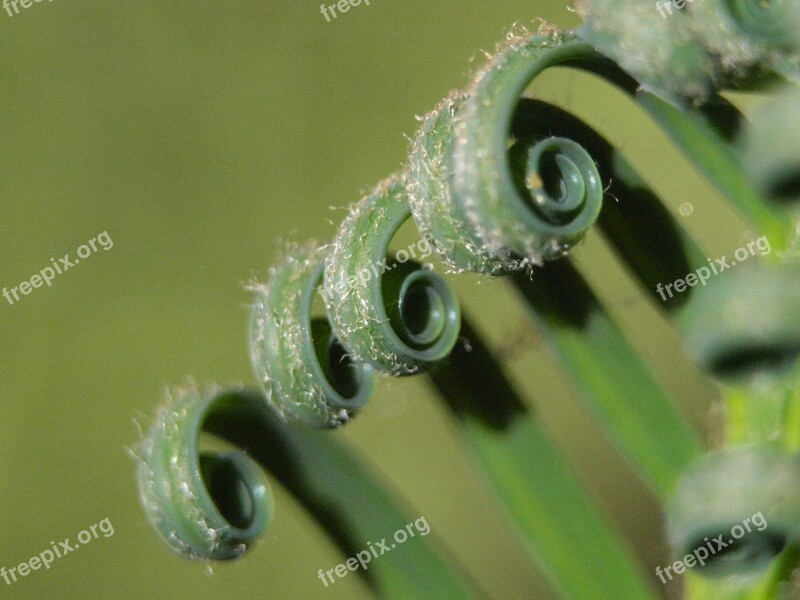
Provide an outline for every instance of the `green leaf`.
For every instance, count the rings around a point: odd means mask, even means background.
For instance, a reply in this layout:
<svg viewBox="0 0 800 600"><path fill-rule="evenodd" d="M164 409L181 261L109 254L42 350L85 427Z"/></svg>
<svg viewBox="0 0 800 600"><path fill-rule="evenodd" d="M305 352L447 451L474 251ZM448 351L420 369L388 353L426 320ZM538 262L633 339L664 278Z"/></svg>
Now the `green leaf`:
<svg viewBox="0 0 800 600"><path fill-rule="evenodd" d="M686 156L748 222L755 231L768 237L772 245L779 251L788 247L789 224L775 208L753 188L743 172L742 164L737 150L725 139L729 132L722 131L722 127L730 127L732 111L723 104L706 106L706 112L684 111L665 102L653 94L640 90L636 95L636 100L674 141Z"/></svg>
<svg viewBox="0 0 800 600"><path fill-rule="evenodd" d="M457 345L448 361L431 374L431 379L454 415L468 452L487 485L507 513L511 526L522 539L529 554L562 598L579 600L606 600L611 589L616 596L628 600L657 598L642 577L633 556L597 505L578 480L541 423L525 406L503 374L500 366L465 318L462 322L463 344Z"/></svg>
<svg viewBox="0 0 800 600"><path fill-rule="evenodd" d="M540 326L543 338L550 343L583 400L604 430L646 483L661 497L669 493L682 469L703 449L696 433L690 429L663 387L657 382L637 352L605 310L586 283L567 259L512 276L515 287Z"/></svg>

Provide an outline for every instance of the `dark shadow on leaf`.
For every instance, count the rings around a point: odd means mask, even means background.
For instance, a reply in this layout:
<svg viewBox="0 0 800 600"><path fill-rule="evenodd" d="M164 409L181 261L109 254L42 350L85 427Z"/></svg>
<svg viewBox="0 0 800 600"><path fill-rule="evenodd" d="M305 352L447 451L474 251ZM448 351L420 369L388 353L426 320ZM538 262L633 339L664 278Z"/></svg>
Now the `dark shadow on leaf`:
<svg viewBox="0 0 800 600"><path fill-rule="evenodd" d="M430 374L432 381L443 397L454 414L461 419L477 419L493 430L506 430L516 418L526 416L527 409L503 374L500 365L474 329L466 316L462 316L461 338L448 359L436 367Z"/></svg>

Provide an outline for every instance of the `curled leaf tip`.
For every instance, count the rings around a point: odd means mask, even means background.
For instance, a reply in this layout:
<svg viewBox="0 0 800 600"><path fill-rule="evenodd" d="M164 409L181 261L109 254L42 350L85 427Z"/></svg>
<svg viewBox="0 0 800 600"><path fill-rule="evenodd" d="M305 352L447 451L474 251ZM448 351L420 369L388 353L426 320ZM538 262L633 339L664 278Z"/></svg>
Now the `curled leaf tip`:
<svg viewBox="0 0 800 600"><path fill-rule="evenodd" d="M268 482L259 468L243 451L212 453L199 450L198 436L208 415L221 392L214 387L205 393L191 383L170 393L166 402L157 409L151 426L139 443L137 478L140 502L150 522L173 551L188 559L207 560L227 560L241 557L265 529L273 513L273 499Z"/></svg>
<svg viewBox="0 0 800 600"><path fill-rule="evenodd" d="M684 333L687 347L704 369L722 381L741 382L756 378L771 378L783 375L795 365L800 354L800 316L797 300L800 295L800 267L787 265L775 266L754 263L737 267L728 273L721 273L704 288L699 289L680 319L680 326Z"/></svg>
<svg viewBox="0 0 800 600"><path fill-rule="evenodd" d="M674 10L675 14L660 16L658 6L664 14L663 3L672 12L671 2L662 3L621 0L585 0L579 3L584 22L577 33L605 55L617 61L619 65L640 82L643 88L673 103L679 104L685 101L701 102L709 96L718 75L718 68L713 57L699 41L690 20L684 11Z"/></svg>
<svg viewBox="0 0 800 600"><path fill-rule="evenodd" d="M432 252L428 244L415 244L394 254L388 248L399 227L410 217L405 176L395 176L381 183L359 203L341 225L326 257L322 294L333 331L356 360L370 365L380 372L395 375L404 375L416 373L448 355L457 341L460 322L460 310L456 296L441 277L415 260Z"/></svg>
<svg viewBox="0 0 800 600"><path fill-rule="evenodd" d="M463 92L454 92L426 117L411 146L408 165L410 207L418 228L432 243L449 269L500 275L559 258L576 245L598 217L602 205L603 187L594 161L585 150L573 142L548 135L515 136L517 108L529 83L546 68L583 59L593 51L581 45L574 34L551 31L543 35L512 34L475 74L472 85Z"/></svg>
<svg viewBox="0 0 800 600"><path fill-rule="evenodd" d="M668 532L675 557L681 557L693 554L700 549L705 549L704 563L696 567L698 574L707 577L726 577L732 584L764 571L787 544L796 543L800 527L800 456L786 454L771 446L748 446L725 449L700 457L682 476L668 507Z"/></svg>
<svg viewBox="0 0 800 600"><path fill-rule="evenodd" d="M770 200L778 206L796 209L800 201L800 141L794 129L785 125L789 123L800 123L800 90L792 86L788 86L770 98L755 112L742 137L743 165L746 173L755 186Z"/></svg>
<svg viewBox="0 0 800 600"><path fill-rule="evenodd" d="M374 374L369 365L352 360L350 352L343 347L326 318L313 316L313 304L321 281L326 249L307 245L299 248L271 270L269 279L265 284L254 287L255 299L252 305L249 332L251 361L255 375L262 385L268 399L277 412L288 420L319 428L336 427L348 422L369 398L373 390Z"/></svg>

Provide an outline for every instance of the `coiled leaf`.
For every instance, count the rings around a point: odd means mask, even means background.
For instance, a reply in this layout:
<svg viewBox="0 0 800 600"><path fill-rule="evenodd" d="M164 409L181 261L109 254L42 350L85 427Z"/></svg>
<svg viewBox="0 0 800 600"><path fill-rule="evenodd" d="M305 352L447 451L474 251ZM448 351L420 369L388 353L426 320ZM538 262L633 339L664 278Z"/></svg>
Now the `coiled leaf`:
<svg viewBox="0 0 800 600"><path fill-rule="evenodd" d="M744 157L743 162L746 172L755 185L767 197L777 204L794 208L800 199L800 140L792 128L787 128L786 123L800 123L800 91L794 88L787 88L777 95L769 99L754 115L751 123L744 133L742 143Z"/></svg>
<svg viewBox="0 0 800 600"><path fill-rule="evenodd" d="M141 503L150 521L171 548L186 558L224 560L240 557L267 527L273 512L273 500L269 485L259 469L244 452L201 453L198 446L198 438L206 423L222 406L214 395L203 397L195 387L175 391L175 397L158 409L152 425L140 443L137 478Z"/></svg>
<svg viewBox="0 0 800 600"><path fill-rule="evenodd" d="M797 301L800 296L800 269L792 266L771 267L764 265L735 265L735 270L721 272L711 280L706 288L699 290L692 305L681 318L680 323L688 348L702 367L721 380L731 382L764 375L778 375L795 364L800 353L800 305Z"/></svg>
<svg viewBox="0 0 800 600"><path fill-rule="evenodd" d="M457 298L443 279L430 270L410 261L410 250L400 250L394 258L387 259L391 240L398 229L411 216L403 178L393 178L383 183L357 205L339 229L326 260L324 282L322 292L333 329L338 337L353 356L380 371L396 375L415 373L448 355L457 339L460 322L460 311Z"/></svg>
<svg viewBox="0 0 800 600"><path fill-rule="evenodd" d="M324 251L308 245L290 253L280 264L271 269L269 282L253 287L256 295L251 312L249 337L252 366L274 408L286 418L316 427L336 427L350 420L357 409L364 405L372 393L374 374L369 366L353 361L332 332L326 319L312 319L312 304L322 277Z"/></svg>
<svg viewBox="0 0 800 600"><path fill-rule="evenodd" d="M682 477L668 508L669 537L676 557L685 557L704 547L705 563L697 565L698 573L705 576L747 579L766 568L789 543L796 543L800 528L800 455L789 456L771 446L758 447L741 447L712 453L697 461Z"/></svg>

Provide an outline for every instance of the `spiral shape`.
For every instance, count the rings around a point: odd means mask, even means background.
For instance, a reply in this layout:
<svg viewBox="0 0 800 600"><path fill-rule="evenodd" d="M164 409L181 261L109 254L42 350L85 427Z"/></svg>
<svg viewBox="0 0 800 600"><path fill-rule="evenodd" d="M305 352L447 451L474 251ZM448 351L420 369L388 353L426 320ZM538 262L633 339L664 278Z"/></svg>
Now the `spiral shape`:
<svg viewBox="0 0 800 600"><path fill-rule="evenodd" d="M709 3L721 14L725 15L737 28L741 35L760 41L771 48L790 47L797 38L797 18L798 14L796 3L791 0L713 0Z"/></svg>
<svg viewBox="0 0 800 600"><path fill-rule="evenodd" d="M653 3L633 2L629 0L579 0L577 7L585 22L578 31L579 35L603 53L616 61L648 90L673 103L682 104L688 100L698 104L705 102L714 91L724 87L736 89L761 89L772 81L776 72L795 82L800 81L800 6L792 0L687 0L682 11L668 0Z"/></svg>
<svg viewBox="0 0 800 600"><path fill-rule="evenodd" d="M701 102L710 96L719 73L717 61L700 40L686 11L677 10L670 0L655 2L642 2L626 0L578 0L577 7L585 21L577 33L605 55L611 57L627 72L638 80L645 89L679 105L686 100Z"/></svg>
<svg viewBox="0 0 800 600"><path fill-rule="evenodd" d="M800 91L793 87L787 87L757 110L742 137L743 166L750 180L765 196L777 204L796 208L800 199L800 141L792 129L785 127L787 123L800 123Z"/></svg>
<svg viewBox="0 0 800 600"><path fill-rule="evenodd" d="M523 258L522 264L536 264L561 257L580 240L598 217L602 204L603 186L591 157L573 144L540 140L516 140L509 152L509 139L517 104L527 85L540 73L549 67L578 60L574 36L528 36L513 41L482 68L467 91L463 106L456 114L453 127L452 172L451 190L453 199L477 238L490 254L504 258L509 253Z"/></svg>
<svg viewBox="0 0 800 600"><path fill-rule="evenodd" d="M551 66L578 62L592 54L592 50L566 35L515 37L481 69L466 92L454 92L426 117L412 144L408 162L410 203L417 228L431 243L447 266L456 271L470 271L496 275L510 272L562 256L579 241L596 219L602 206L603 186L593 161L583 149L566 140L514 139L511 134L515 109L526 86L542 71Z"/></svg>
<svg viewBox="0 0 800 600"><path fill-rule="evenodd" d="M215 389L205 396L193 384L173 392L174 397L157 410L153 423L139 444L139 461L137 475L140 502L150 522L170 547L177 553L188 559L228 560L240 557L266 528L272 516L274 503L268 482L256 464L242 451L212 453L199 451L198 437L207 420L224 407L229 397Z"/></svg>
<svg viewBox="0 0 800 600"><path fill-rule="evenodd" d="M496 152L502 180L497 187L490 187L488 178L471 189L464 189L465 173L482 168L471 163L484 148L473 148L473 152L455 159L456 131L462 110L470 103L468 95L453 93L426 117L413 143L409 158L409 200L417 229L430 242L446 265L455 272L466 271L497 275L519 270L529 264L557 258L580 240L583 234L595 221L602 205L603 189L600 176L592 159L582 147L567 139L550 136L518 139L512 136L514 113L501 117L508 120L495 143L499 144L486 152ZM488 194L497 201L490 208L484 196L473 202L468 194ZM515 110L517 100L507 107ZM489 140L475 143L490 144Z"/></svg>
<svg viewBox="0 0 800 600"><path fill-rule="evenodd" d="M369 365L355 362L333 333L326 318L312 318L312 305L322 277L325 251L312 244L297 249L271 270L268 283L252 287L256 295L251 312L249 335L251 361L256 378L260 381L269 400L277 411L287 419L317 428L336 427L349 421L370 396L374 386L374 374Z"/></svg>
<svg viewBox="0 0 800 600"><path fill-rule="evenodd" d="M722 71L733 86L749 87L748 82L754 71L775 70L798 82L800 41L800 7L792 0L702 0L694 3L691 8L693 27L697 37L713 53L718 56Z"/></svg>
<svg viewBox="0 0 800 600"><path fill-rule="evenodd" d="M322 293L333 330L355 360L365 363L382 372L397 375L416 373L448 355L457 341L460 327L460 309L456 296L442 278L411 259L411 255L429 256L431 247L419 243L397 253L394 257L389 256L389 244L399 228L410 216L404 176L387 179L356 206L342 224L326 257Z"/></svg>
<svg viewBox="0 0 800 600"><path fill-rule="evenodd" d="M797 542L800 526L800 456L786 454L771 446L729 448L703 456L683 474L668 507L668 534L675 557L681 558L705 548L705 564L695 567L700 575L710 577L725 577L734 584L764 570L788 544Z"/></svg>
<svg viewBox="0 0 800 600"><path fill-rule="evenodd" d="M800 267L787 265L774 266L752 264L735 266L734 270L725 269L713 278L705 289L699 288L679 322L686 346L702 368L722 381L741 382L764 374L782 375L796 365L800 351L800 305L796 302L800 294Z"/></svg>

